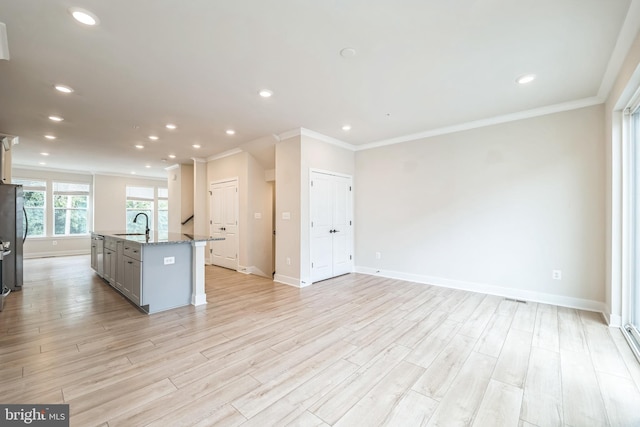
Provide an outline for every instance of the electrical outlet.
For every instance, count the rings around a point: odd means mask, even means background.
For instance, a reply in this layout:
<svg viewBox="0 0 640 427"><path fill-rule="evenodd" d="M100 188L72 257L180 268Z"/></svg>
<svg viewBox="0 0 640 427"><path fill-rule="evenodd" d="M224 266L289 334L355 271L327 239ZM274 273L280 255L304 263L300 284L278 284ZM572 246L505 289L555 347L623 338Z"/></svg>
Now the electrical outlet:
<svg viewBox="0 0 640 427"><path fill-rule="evenodd" d="M562 278L562 271L560 270L552 270L552 279L557 280L561 280Z"/></svg>
<svg viewBox="0 0 640 427"><path fill-rule="evenodd" d="M164 257L164 265L176 264L175 263L175 257Z"/></svg>
<svg viewBox="0 0 640 427"><path fill-rule="evenodd" d="M287 265L291 265L291 260L288 256L286 259L286 263Z"/></svg>
<svg viewBox="0 0 640 427"><path fill-rule="evenodd" d="M381 253L379 252L375 252L375 258L379 260L380 258L381 260Z"/></svg>
<svg viewBox="0 0 640 427"><path fill-rule="evenodd" d="M58 244L57 240L53 240L52 243L53 246L56 246Z"/></svg>

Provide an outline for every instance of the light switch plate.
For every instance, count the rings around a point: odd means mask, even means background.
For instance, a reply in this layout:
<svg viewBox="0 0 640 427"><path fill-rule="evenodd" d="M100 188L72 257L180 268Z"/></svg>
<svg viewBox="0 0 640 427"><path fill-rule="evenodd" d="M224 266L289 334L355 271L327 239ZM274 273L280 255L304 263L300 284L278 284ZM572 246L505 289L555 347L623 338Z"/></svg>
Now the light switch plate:
<svg viewBox="0 0 640 427"><path fill-rule="evenodd" d="M164 257L164 265L175 264L175 257Z"/></svg>

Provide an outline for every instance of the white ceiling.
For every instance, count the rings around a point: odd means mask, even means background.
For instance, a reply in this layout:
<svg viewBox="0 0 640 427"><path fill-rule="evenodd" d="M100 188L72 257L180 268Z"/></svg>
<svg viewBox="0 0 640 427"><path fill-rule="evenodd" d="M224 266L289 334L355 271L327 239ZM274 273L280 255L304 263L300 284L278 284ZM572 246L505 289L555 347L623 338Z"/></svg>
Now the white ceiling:
<svg viewBox="0 0 640 427"><path fill-rule="evenodd" d="M205 158L240 147L263 147L276 139L268 137L302 127L356 146L405 137L448 127L561 104L584 105L602 102L632 38L621 39L620 34L637 34L637 1L625 0L333 0L187 0L1 0L0 21L6 23L11 59L0 63L0 133L20 136L13 152L14 165L51 168L102 173L136 173L141 176L166 177L165 167L194 157ZM74 6L90 10L100 18L100 26L88 28L74 21L67 10ZM526 87L514 83L517 76L533 72L539 77ZM74 94L62 95L51 87L58 82L75 88ZM339 54L344 47L355 48L357 56L346 58ZM270 99L259 98L257 92L266 87L275 93ZM54 123L46 118L53 113L65 117L64 123ZM176 123L176 131L165 130L165 123ZM42 136L49 133L58 137L53 143ZM155 143L146 138L153 133L161 138ZM229 127L238 132L232 137L224 133ZM340 128L346 123L353 127L348 133ZM138 142L146 146L142 151L133 147ZM171 153L178 157L162 161Z"/></svg>

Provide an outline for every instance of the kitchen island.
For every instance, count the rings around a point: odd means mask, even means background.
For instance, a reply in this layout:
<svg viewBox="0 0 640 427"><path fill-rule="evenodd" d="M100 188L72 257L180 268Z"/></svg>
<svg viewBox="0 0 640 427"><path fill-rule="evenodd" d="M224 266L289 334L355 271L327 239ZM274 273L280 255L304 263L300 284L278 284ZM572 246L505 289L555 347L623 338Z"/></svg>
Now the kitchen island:
<svg viewBox="0 0 640 427"><path fill-rule="evenodd" d="M150 314L191 304L196 305L206 304L206 296L204 285L205 248L207 241L224 239L187 234L171 233L157 233L143 234L119 232L96 232L91 233L91 266L105 281L145 312Z"/></svg>

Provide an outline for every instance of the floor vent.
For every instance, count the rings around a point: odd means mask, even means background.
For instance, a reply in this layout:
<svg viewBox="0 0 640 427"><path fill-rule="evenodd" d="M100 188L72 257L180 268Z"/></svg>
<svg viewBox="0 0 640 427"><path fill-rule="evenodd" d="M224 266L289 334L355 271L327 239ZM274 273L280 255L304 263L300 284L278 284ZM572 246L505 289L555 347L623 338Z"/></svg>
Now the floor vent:
<svg viewBox="0 0 640 427"><path fill-rule="evenodd" d="M523 304L527 304L527 301L517 299L509 298L504 298L504 300L509 301L515 302Z"/></svg>

